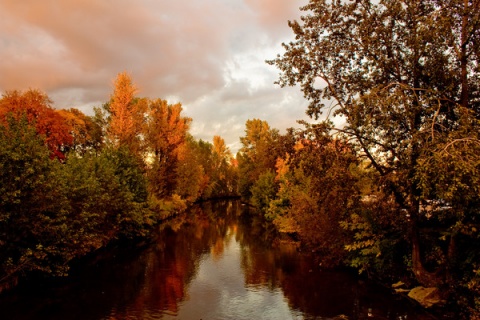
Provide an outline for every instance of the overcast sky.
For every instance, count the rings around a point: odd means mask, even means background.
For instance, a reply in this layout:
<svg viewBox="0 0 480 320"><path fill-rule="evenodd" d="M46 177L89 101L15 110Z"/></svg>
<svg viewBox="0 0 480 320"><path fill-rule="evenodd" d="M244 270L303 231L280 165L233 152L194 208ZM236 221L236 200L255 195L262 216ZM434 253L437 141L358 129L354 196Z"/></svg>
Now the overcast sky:
<svg viewBox="0 0 480 320"><path fill-rule="evenodd" d="M299 9L308 0L41 0L0 0L0 92L15 89L37 88L47 93L53 101L55 108L77 108L90 115L94 106L100 106L109 99L114 79L119 72L128 71L139 90L138 96L165 99L172 103L180 102L184 108L185 115L193 118L191 132L196 138L211 141L214 135L221 135L235 153L240 146L239 137L243 136L247 119L260 118L283 132L286 127L297 127L296 120L307 118L305 112L307 105L299 88L281 88L273 84L278 75L278 70L264 62L282 52L281 43L293 40L293 34L286 21L298 19L301 13Z"/></svg>

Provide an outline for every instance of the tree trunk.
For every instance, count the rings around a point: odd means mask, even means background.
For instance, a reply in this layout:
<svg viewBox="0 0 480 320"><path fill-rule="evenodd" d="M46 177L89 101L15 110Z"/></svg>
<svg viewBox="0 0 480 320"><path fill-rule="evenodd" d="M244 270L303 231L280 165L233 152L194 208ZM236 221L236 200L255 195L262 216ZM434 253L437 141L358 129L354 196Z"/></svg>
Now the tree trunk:
<svg viewBox="0 0 480 320"><path fill-rule="evenodd" d="M414 273L416 279L422 286L427 287L437 287L443 283L443 280L439 273L440 272L431 272L425 269L422 259L421 249L420 246L419 233L415 214L412 218L410 229L412 245L412 269Z"/></svg>
<svg viewBox="0 0 480 320"><path fill-rule="evenodd" d="M452 274L451 270L455 267L456 263L457 250L456 241L456 233L452 233L450 237L450 239L447 254L447 261L446 274L445 281L448 283L454 283L454 277Z"/></svg>

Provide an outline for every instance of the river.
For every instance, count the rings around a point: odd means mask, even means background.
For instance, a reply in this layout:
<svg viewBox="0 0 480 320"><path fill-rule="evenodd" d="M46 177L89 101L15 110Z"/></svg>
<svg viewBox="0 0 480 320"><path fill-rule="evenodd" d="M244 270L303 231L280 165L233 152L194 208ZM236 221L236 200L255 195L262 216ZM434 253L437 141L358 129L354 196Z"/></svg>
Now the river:
<svg viewBox="0 0 480 320"><path fill-rule="evenodd" d="M248 213L248 209L237 201L223 201L203 204L161 226L154 242L142 247L116 247L73 268L70 277L49 282L33 281L22 284L16 289L0 297L0 319L25 320L42 319L57 320L182 319L366 319L434 319L409 302L391 294L389 290L360 279L353 272L322 270L309 255L299 252L292 244L274 239L266 223Z"/></svg>

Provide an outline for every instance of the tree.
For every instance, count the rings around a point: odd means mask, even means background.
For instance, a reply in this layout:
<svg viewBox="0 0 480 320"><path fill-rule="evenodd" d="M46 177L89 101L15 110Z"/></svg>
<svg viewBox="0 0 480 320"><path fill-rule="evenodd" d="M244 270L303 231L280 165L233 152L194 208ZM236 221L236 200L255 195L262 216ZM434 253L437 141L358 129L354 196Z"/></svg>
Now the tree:
<svg viewBox="0 0 480 320"><path fill-rule="evenodd" d="M277 175L276 179L279 186L277 196L274 200L270 202L266 216L274 222L280 232L296 234L303 244L319 253L323 265L334 266L341 264L346 254L344 247L346 240L346 233L339 224L352 213L358 211L360 195L354 170L357 165L357 158L351 146L345 141L335 139L328 135L328 130L321 126L307 126L306 130L299 132L295 149L284 158L277 161Z"/></svg>
<svg viewBox="0 0 480 320"><path fill-rule="evenodd" d="M185 142L187 132L192 119L181 115L182 109L181 104L170 105L166 100L157 99L148 102L147 118L145 128L145 137L147 152L150 154L152 162L149 172L149 179L152 192L160 197L172 195L176 187L176 170L178 162L178 155L179 149Z"/></svg>
<svg viewBox="0 0 480 320"><path fill-rule="evenodd" d="M69 241L66 230L66 220L68 204L60 176L61 164L56 160L51 160L49 156L50 152L43 139L29 123L25 116L17 120L10 114L6 124L0 123L0 276L0 282L20 273L34 270L57 274L63 274L66 269L65 263L70 257L69 252L63 250Z"/></svg>
<svg viewBox="0 0 480 320"><path fill-rule="evenodd" d="M212 155L212 161L213 167L211 179L214 184L212 192L214 197L230 196L236 194L236 172L235 168L232 164L233 158L229 149L226 145L224 139L219 136L213 136Z"/></svg>
<svg viewBox="0 0 480 320"><path fill-rule="evenodd" d="M449 144L441 138L460 127L459 116L465 110L471 110L477 118L480 103L479 80L479 0L428 1L386 0L377 2L364 0L346 2L340 1L312 0L302 10L309 13L301 17L301 22L288 22L296 37L295 41L284 45L285 53L270 62L282 71L278 83L282 86L299 84L310 103L307 113L317 119L322 112L343 117L346 121L345 127L335 129L339 134L347 136L361 155L367 159L380 175L380 184L385 192L392 194L399 208L408 213L405 221L410 227L409 238L412 248L412 271L419 282L425 285L437 285L443 280L439 273L429 272L425 267L420 249L421 223L426 218L420 214L420 205L427 201L418 174L425 162L421 160L434 156L439 144ZM428 194L438 199L441 194Z"/></svg>
<svg viewBox="0 0 480 320"><path fill-rule="evenodd" d="M78 254L84 254L92 250L97 249L105 245L113 239L124 237L130 238L145 235L149 229L156 221L148 210L146 180L143 170L143 166L135 155L131 154L127 147L111 148L105 148L99 156L88 153L82 156L73 155L69 157L62 171L65 182L65 187L70 205L69 222L69 228L72 236L76 241Z"/></svg>
<svg viewBox="0 0 480 320"><path fill-rule="evenodd" d="M60 114L51 107L51 101L47 95L37 90L32 89L24 92L16 91L10 91L5 93L0 100L0 122L7 123L7 119L9 114L14 116L18 120L25 116L29 124L35 127L37 134L44 136L45 142L51 151L51 156L63 160L64 156L63 152L70 146L73 140L70 134L70 129Z"/></svg>
<svg viewBox="0 0 480 320"><path fill-rule="evenodd" d="M129 152L127 148L106 149L99 155L88 153L82 155L72 154L62 163L49 157L50 152L43 139L29 123L25 116L18 121L11 114L7 119L7 124L0 124L0 282L13 278L22 273L38 271L54 275L64 275L68 272L69 263L73 258L82 256L107 244L114 238L144 236L156 221L148 209L145 177L137 158Z"/></svg>
<svg viewBox="0 0 480 320"><path fill-rule="evenodd" d="M200 161L197 152L196 143L191 135L187 135L186 142L179 148L178 155L178 165L176 169L176 185L175 194L177 194L190 203L195 202L201 195L204 189L205 174L204 169Z"/></svg>
<svg viewBox="0 0 480 320"><path fill-rule="evenodd" d="M239 191L242 196L246 198L250 198L251 194L250 189L257 179L265 172L269 170L274 170L277 157L278 156L274 150L275 141L279 135L277 129L271 129L268 122L256 119L246 121L245 136L240 138L241 142L243 146L240 150L240 154L237 158L239 162Z"/></svg>
<svg viewBox="0 0 480 320"><path fill-rule="evenodd" d="M79 110L74 108L69 109L62 109L57 111L64 120L65 124L70 128L69 132L72 137L72 144L68 148L80 154L83 154L91 150L99 150L102 144L102 137L100 133L102 129L93 117L87 116Z"/></svg>
<svg viewBox="0 0 480 320"><path fill-rule="evenodd" d="M145 100L136 98L137 89L133 83L129 75L125 72L118 74L114 84L114 91L108 105L108 109L110 116L107 132L108 139L116 146L127 146L132 153L139 154L141 150L141 139L140 135L142 131L144 116L146 109Z"/></svg>
<svg viewBox="0 0 480 320"><path fill-rule="evenodd" d="M263 212L267 210L269 206L271 201L276 197L278 190L278 185L275 180L275 175L273 171L266 171L260 175L251 188L251 193L252 195L251 200L253 205Z"/></svg>
<svg viewBox="0 0 480 320"><path fill-rule="evenodd" d="M213 196L213 191L215 184L213 178L215 174L214 171L214 165L212 155L213 146L210 142L204 141L201 139L191 144L193 150L198 164L202 167L204 174L200 183L200 193L199 197L202 199L209 199Z"/></svg>

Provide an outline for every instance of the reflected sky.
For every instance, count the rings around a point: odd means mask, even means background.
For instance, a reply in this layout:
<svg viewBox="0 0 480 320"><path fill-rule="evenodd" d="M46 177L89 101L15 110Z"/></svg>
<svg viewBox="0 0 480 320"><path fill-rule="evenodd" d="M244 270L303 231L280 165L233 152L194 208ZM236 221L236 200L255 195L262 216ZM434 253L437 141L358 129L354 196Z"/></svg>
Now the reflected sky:
<svg viewBox="0 0 480 320"><path fill-rule="evenodd" d="M300 313L291 311L289 306L281 289L270 290L265 287L247 286L241 265L241 244L229 237L235 232L235 228L230 228L227 233L223 252L219 254L213 250L210 254L203 256L200 263L197 276L193 279L188 289L188 294L185 300L181 304L177 315L170 315L163 318L167 319L194 319L199 316L203 319L290 319L300 317Z"/></svg>

